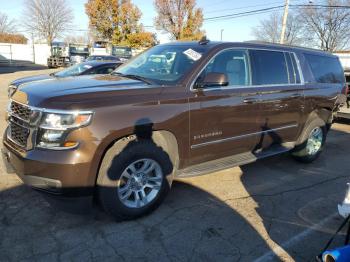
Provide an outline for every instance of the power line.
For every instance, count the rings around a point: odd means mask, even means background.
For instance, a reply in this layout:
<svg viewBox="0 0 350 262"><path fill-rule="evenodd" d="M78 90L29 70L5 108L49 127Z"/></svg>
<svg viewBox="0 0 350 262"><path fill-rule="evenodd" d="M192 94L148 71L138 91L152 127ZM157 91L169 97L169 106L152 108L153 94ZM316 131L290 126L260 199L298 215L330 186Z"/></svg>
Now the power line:
<svg viewBox="0 0 350 262"><path fill-rule="evenodd" d="M243 17L252 15L257 14L267 13L273 11L283 8L284 8L285 5L278 5L280 6L275 6L266 8L250 10L248 11L229 14L204 18L204 22L208 22L221 20L225 20ZM295 8L326 8L330 9L333 8L346 9L350 9L350 5L316 5L296 4L292 4L294 5L290 5L290 7Z"/></svg>
<svg viewBox="0 0 350 262"><path fill-rule="evenodd" d="M247 17L250 16L263 14L270 13L274 12L276 10L270 10L266 11L259 12L243 15L241 15L230 18L215 20L204 21L205 24L218 22L221 21L226 20L239 18L243 17Z"/></svg>
<svg viewBox="0 0 350 262"><path fill-rule="evenodd" d="M290 5L290 7L303 7L316 8L314 7L319 8L330 8L328 9L334 8L349 9L350 7L350 5L324 5L316 4L318 5L310 4L309 5L303 4L299 4L297 5Z"/></svg>
<svg viewBox="0 0 350 262"><path fill-rule="evenodd" d="M237 16L252 14L265 11L276 10L284 7L284 5L278 5L280 6L268 7L270 8L257 9L243 12L235 13L225 15L210 17L202 19L205 21L213 20L226 19L234 18Z"/></svg>
<svg viewBox="0 0 350 262"><path fill-rule="evenodd" d="M221 12L235 10L247 9L248 8L264 6L276 4L281 3L279 2L269 2L271 3L266 3L262 4L254 5L247 6L227 9L223 9L215 10L207 12L203 12L206 14L216 13Z"/></svg>

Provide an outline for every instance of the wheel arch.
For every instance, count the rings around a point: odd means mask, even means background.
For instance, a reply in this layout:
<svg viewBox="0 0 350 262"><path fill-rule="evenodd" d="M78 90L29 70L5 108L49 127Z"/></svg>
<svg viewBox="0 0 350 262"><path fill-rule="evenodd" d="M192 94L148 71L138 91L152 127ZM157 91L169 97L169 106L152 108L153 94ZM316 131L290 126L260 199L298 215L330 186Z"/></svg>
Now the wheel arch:
<svg viewBox="0 0 350 262"><path fill-rule="evenodd" d="M173 166L173 176L178 168L179 164L179 150L178 143L176 137L172 132L165 130L153 130L151 139L156 145L160 147L168 154ZM98 160L98 166L95 173L95 185L96 185L101 166L104 160L105 162L111 161L113 157L121 152L129 143L138 139L136 134L129 134L114 139L108 143L103 149L101 149L102 153Z"/></svg>

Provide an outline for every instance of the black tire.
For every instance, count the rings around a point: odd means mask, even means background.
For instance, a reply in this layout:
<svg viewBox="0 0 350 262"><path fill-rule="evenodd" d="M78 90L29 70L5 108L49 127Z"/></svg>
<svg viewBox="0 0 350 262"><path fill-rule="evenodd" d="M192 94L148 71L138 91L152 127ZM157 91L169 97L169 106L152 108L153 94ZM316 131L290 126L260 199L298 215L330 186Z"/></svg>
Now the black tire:
<svg viewBox="0 0 350 262"><path fill-rule="evenodd" d="M156 209L162 202L164 200L170 189L172 172L173 170L173 165L167 153L162 148L157 146L152 140L146 140L142 141L131 141L122 151L115 154L111 157L105 156L105 158L101 165L97 182L97 188L98 198L104 210L113 216L117 221L133 219L146 215ZM163 179L159 190L155 198L143 207L130 208L121 201L118 195L118 182L124 170L132 163L145 158L156 161L159 165L162 171Z"/></svg>
<svg viewBox="0 0 350 262"><path fill-rule="evenodd" d="M326 123L321 119L316 117L309 121L301 134L301 135L298 140L297 144L292 153L292 156L298 161L305 163L310 163L317 159L321 153L322 152L328 131L328 129ZM308 141L312 132L318 128L322 131L322 139L321 146L317 152L312 154L311 155L307 149L308 143Z"/></svg>

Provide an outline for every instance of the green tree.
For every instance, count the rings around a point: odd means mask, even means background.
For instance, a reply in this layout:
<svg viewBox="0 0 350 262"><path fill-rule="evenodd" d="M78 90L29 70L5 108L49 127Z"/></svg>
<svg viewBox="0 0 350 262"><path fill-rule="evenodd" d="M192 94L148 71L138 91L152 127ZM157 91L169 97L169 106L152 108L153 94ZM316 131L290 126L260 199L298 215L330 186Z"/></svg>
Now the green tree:
<svg viewBox="0 0 350 262"><path fill-rule="evenodd" d="M170 34L172 39L181 40L198 40L203 37L204 33L201 29L203 22L203 16L202 9L196 7L196 0L155 0L154 4L157 14L155 21L156 28Z"/></svg>

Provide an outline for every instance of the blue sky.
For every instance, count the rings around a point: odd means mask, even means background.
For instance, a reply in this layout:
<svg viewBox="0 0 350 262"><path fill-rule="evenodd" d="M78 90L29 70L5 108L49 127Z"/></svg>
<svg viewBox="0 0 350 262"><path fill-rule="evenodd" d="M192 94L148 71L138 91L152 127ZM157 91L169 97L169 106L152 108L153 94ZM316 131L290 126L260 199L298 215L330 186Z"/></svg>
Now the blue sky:
<svg viewBox="0 0 350 262"><path fill-rule="evenodd" d="M206 32L209 39L214 40L220 40L221 29L223 29L223 41L244 41L253 39L252 33L252 28L259 24L260 20L268 16L271 13L265 13L263 14L249 16L226 20L212 21L204 22L203 28ZM248 11L254 9L259 9L279 5L283 5L285 0L247 0L243 1L235 0L197 0L197 6L203 8L204 18ZM74 9L74 21L75 29L82 29L86 30L88 27L88 18L84 12L84 5L88 0L66 0L69 5ZM25 0L0 0L0 11L5 13L14 19L19 19L21 16L23 6ZM156 14L153 5L153 0L134 0L133 2L139 7L143 14L141 21L145 26L153 26L153 19ZM146 28L146 29L157 33L157 37L162 42L170 41L167 35L155 30L155 28ZM290 0L292 4L305 4L309 2L308 0ZM82 34L78 31L73 34Z"/></svg>

